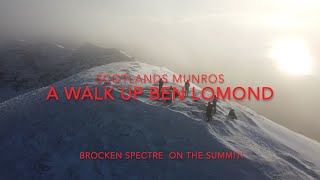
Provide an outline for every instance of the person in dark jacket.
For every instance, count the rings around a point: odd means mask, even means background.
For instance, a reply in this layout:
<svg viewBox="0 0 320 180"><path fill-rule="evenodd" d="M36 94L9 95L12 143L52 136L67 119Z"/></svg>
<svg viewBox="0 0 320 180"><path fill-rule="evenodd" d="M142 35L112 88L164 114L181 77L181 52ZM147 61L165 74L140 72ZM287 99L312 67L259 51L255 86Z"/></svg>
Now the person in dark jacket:
<svg viewBox="0 0 320 180"><path fill-rule="evenodd" d="M212 121L212 106L210 102L209 101L207 107L206 111L207 121Z"/></svg>
<svg viewBox="0 0 320 180"><path fill-rule="evenodd" d="M212 102L213 112L213 114L216 114L217 108L216 110L217 101L218 103L217 96L215 95Z"/></svg>
<svg viewBox="0 0 320 180"><path fill-rule="evenodd" d="M171 94L167 94L166 97L167 98L171 99L166 101L169 103L172 103L172 100L173 96L172 98L173 94L173 86L170 86L169 90L167 91Z"/></svg>
<svg viewBox="0 0 320 180"><path fill-rule="evenodd" d="M162 93L162 88L164 83L162 79L163 78L160 78L159 83L159 94L161 97Z"/></svg>
<svg viewBox="0 0 320 180"><path fill-rule="evenodd" d="M188 79L185 83L185 95L187 98L189 94L189 90L190 84Z"/></svg>
<svg viewBox="0 0 320 180"><path fill-rule="evenodd" d="M232 118L233 119L237 119L237 117L234 111L234 109L231 109L229 112L228 116Z"/></svg>

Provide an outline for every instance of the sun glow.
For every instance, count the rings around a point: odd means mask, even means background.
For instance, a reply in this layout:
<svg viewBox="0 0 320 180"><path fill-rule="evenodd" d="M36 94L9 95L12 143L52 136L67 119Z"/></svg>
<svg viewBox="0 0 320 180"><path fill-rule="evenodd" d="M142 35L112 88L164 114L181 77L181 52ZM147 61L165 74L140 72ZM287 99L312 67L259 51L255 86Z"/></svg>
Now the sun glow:
<svg viewBox="0 0 320 180"><path fill-rule="evenodd" d="M283 39L277 42L276 43L273 47L271 51L271 57L276 63L279 69L292 75L306 75L311 74L312 70L312 58L308 51L308 49L304 42L301 39L297 38L286 38L288 39Z"/></svg>

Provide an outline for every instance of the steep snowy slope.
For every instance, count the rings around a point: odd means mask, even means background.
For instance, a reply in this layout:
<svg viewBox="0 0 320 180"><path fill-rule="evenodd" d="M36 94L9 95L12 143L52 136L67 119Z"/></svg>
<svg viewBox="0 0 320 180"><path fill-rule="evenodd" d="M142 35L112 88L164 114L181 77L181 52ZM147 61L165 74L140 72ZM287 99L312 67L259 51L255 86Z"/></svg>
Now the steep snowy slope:
<svg viewBox="0 0 320 180"><path fill-rule="evenodd" d="M119 98L115 101L68 101L63 98L59 101L44 101L50 87L44 87L9 100L0 104L0 154L2 155L0 163L0 179L289 179L320 179L320 158L318 154L320 150L320 144L310 139L289 130L259 115L247 108L231 102L225 101L219 101L217 114L212 122L208 123L204 121L204 108L207 102L188 99L184 101L176 100L172 104L160 101L150 101L147 92L136 101L123 101ZM151 160L79 160L79 151L213 151L239 151L244 152L245 158L241 160L179 160L173 161L166 159L161 161ZM95 80L95 75L101 73L117 74L128 73L132 75L143 74L173 74L168 69L137 62L121 62L97 67L79 73L52 85L61 93L64 86L89 86L93 88L98 86ZM239 120L233 120L226 117L227 113L230 108L236 109ZM152 84L137 84L147 89ZM119 84L114 87L129 86L129 84ZM115 92L114 96L119 96L119 92Z"/></svg>

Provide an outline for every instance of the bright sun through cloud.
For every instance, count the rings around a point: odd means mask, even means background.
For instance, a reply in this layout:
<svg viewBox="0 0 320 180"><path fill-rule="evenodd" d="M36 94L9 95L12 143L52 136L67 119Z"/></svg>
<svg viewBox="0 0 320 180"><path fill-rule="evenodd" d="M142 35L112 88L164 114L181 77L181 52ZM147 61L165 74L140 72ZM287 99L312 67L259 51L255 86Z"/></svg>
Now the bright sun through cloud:
<svg viewBox="0 0 320 180"><path fill-rule="evenodd" d="M307 47L301 39L297 38L287 38L279 41L274 45L271 51L271 58L274 59L279 69L292 75L306 75L311 74L312 70L312 58L308 51Z"/></svg>

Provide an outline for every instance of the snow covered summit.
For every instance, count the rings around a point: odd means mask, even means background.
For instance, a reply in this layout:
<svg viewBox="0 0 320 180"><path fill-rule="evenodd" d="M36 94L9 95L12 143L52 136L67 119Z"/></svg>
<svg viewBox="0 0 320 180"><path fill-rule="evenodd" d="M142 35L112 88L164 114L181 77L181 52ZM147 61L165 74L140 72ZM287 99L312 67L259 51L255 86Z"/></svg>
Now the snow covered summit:
<svg viewBox="0 0 320 180"><path fill-rule="evenodd" d="M320 179L320 148L320 144L275 123L249 109L238 104L227 101L219 101L218 110L212 122L208 123L204 121L204 111L206 102L187 99L183 101L176 100L172 104L160 101L150 101L147 95L139 97L138 101L124 101L119 98L115 101L68 101L63 98L59 101L46 101L45 98L51 86L47 86L18 96L0 104L1 119L0 124L0 154L2 155L0 163L0 179ZM237 151L245 153L245 158L240 160L173 160L165 159L160 161L156 160L79 160L80 151L161 151L165 152L174 151L206 151L219 152ZM98 86L94 75L107 73L112 74L119 74L128 73L132 75L143 74L173 74L169 69L136 62L119 62L93 68L79 73L51 85L62 93L64 86L88 86L93 88ZM239 120L232 120L226 116L230 108L235 109ZM128 86L130 84L114 84L115 87ZM146 89L152 84L138 84ZM115 92L114 96L120 96L120 92Z"/></svg>

